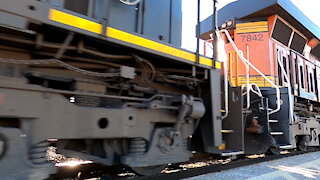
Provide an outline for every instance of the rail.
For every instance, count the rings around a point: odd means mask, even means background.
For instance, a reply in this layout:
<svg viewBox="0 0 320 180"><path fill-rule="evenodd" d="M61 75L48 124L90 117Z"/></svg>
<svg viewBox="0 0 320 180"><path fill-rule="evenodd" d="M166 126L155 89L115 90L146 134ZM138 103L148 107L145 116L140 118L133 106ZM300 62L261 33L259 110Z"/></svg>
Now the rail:
<svg viewBox="0 0 320 180"><path fill-rule="evenodd" d="M256 83L248 83L250 84L245 84L241 86L243 88L247 86L247 89L245 93L242 94L245 95L249 92L251 91L260 97L262 97L262 95L261 91L259 87ZM258 90L256 90L252 87L254 87Z"/></svg>
<svg viewBox="0 0 320 180"><path fill-rule="evenodd" d="M243 56L243 52L239 50L234 42L231 37L228 31L224 29L223 29L219 31L225 33L229 41L234 49L237 53L243 63L248 65L252 68L258 73L272 85L276 90L276 102L277 106L276 109L272 110L273 111L268 112L269 115L277 112L280 110L280 105L281 107L280 100L280 90L278 86L273 82L265 75L258 69L252 64Z"/></svg>
<svg viewBox="0 0 320 180"><path fill-rule="evenodd" d="M246 99L247 97L247 110L249 110L250 106L250 91L252 87L250 84L250 78L249 65L247 64L245 64L246 68L246 82L247 88L246 90L247 94ZM246 49L247 53L247 57L248 63L250 59L249 54L249 48L247 44ZM249 85L250 85L250 89L249 90Z"/></svg>
<svg viewBox="0 0 320 180"><path fill-rule="evenodd" d="M278 63L282 72L283 73L286 80L288 84L288 88L289 100L289 118L291 123L293 120L293 103L291 99L290 100L291 92L291 83L290 78L289 78L287 73L284 68L283 63L278 57L277 59ZM277 52L280 53L280 51ZM279 57L281 56L276 56Z"/></svg>
<svg viewBox="0 0 320 180"><path fill-rule="evenodd" d="M229 104L228 100L229 96L228 89L228 64L227 57L224 46L224 42L219 32L220 31L216 31L216 35L218 42L218 47L219 49L218 54L218 58L220 62L223 62L224 76L224 103L225 109L224 107L225 113L222 117L221 115L221 119L225 119L228 115L229 111Z"/></svg>

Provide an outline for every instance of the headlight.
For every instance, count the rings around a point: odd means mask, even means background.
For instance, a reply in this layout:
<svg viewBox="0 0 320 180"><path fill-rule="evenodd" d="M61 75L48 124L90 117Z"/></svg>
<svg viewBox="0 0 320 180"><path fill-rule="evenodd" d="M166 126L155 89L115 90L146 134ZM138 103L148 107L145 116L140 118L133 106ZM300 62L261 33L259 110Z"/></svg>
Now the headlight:
<svg viewBox="0 0 320 180"><path fill-rule="evenodd" d="M231 20L224 21L221 26L221 29L229 29L234 28L235 23L235 19L229 19Z"/></svg>
<svg viewBox="0 0 320 180"><path fill-rule="evenodd" d="M227 26L232 26L233 25L233 21L232 20L228 20L230 21L227 21Z"/></svg>
<svg viewBox="0 0 320 180"><path fill-rule="evenodd" d="M225 29L227 27L227 23L225 21L221 26L222 29Z"/></svg>

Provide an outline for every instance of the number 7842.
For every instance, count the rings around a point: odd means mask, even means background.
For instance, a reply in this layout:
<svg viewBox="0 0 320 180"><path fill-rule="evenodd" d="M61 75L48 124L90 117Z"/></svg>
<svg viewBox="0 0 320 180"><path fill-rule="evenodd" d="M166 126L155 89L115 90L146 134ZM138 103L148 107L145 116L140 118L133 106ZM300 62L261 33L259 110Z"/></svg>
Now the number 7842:
<svg viewBox="0 0 320 180"><path fill-rule="evenodd" d="M246 42L257 41L263 41L263 34L256 34L252 35L241 35L242 38L242 42Z"/></svg>

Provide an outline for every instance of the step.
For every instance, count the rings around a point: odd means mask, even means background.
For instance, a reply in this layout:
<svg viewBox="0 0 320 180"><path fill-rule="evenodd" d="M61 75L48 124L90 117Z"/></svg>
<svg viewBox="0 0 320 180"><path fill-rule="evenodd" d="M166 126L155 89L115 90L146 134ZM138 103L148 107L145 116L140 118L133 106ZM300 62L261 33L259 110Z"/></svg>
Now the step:
<svg viewBox="0 0 320 180"><path fill-rule="evenodd" d="M268 120L269 123L277 123L279 121L277 120Z"/></svg>
<svg viewBox="0 0 320 180"><path fill-rule="evenodd" d="M233 152L222 152L221 156L232 156L237 155L244 154L244 151L235 151Z"/></svg>
<svg viewBox="0 0 320 180"><path fill-rule="evenodd" d="M270 132L271 135L283 135L283 132Z"/></svg>
<svg viewBox="0 0 320 180"><path fill-rule="evenodd" d="M292 149L293 147L293 146L289 144L290 145L280 145L279 148L282 149Z"/></svg>
<svg viewBox="0 0 320 180"><path fill-rule="evenodd" d="M260 110L266 110L270 111L274 109L269 108L267 109L263 107L259 107Z"/></svg>
<svg viewBox="0 0 320 180"><path fill-rule="evenodd" d="M233 133L235 131L231 130L221 130L221 133Z"/></svg>
<svg viewBox="0 0 320 180"><path fill-rule="evenodd" d="M246 114L244 113L250 113L248 114L252 113L252 110L242 110L242 113Z"/></svg>

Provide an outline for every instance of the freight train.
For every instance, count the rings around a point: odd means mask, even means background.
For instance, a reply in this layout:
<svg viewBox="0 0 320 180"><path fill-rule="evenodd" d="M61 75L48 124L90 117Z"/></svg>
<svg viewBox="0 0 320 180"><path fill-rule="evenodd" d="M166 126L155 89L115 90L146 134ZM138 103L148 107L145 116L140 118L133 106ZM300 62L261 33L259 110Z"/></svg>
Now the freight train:
<svg viewBox="0 0 320 180"><path fill-rule="evenodd" d="M319 106L318 78L319 72L319 30L294 6L287 0L254 1L242 0L227 6L219 11L220 31L213 32L210 19L205 20L200 26L201 38L208 40L212 33L216 45L224 39L225 47L228 58L223 63L213 58L209 58L180 48L181 44L181 25L182 19L181 0L23 0L1 0L0 8L0 176L5 179L44 179L55 173L57 168L46 160L48 146L56 146L57 152L69 157L87 160L107 166L125 166L137 173L143 175L158 173L168 164L188 161L197 152L229 156L270 152L276 154L283 148L304 150L309 146L319 146L320 127L318 114ZM237 6L246 6L249 2L252 7L234 10Z"/></svg>

